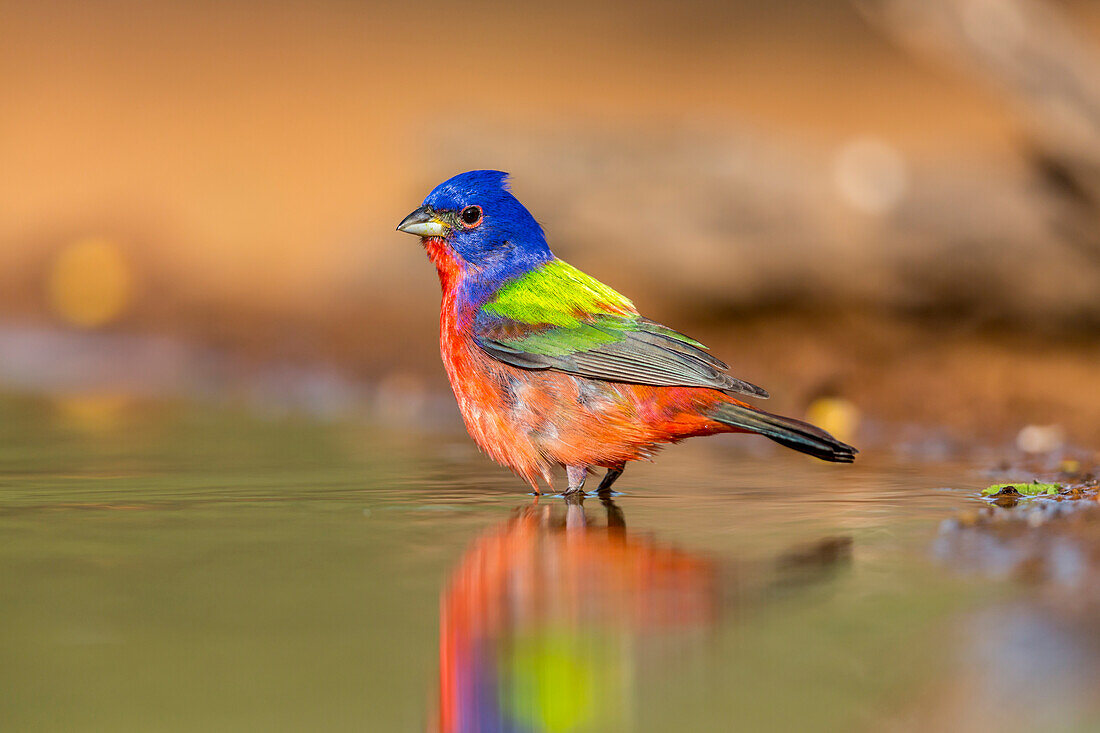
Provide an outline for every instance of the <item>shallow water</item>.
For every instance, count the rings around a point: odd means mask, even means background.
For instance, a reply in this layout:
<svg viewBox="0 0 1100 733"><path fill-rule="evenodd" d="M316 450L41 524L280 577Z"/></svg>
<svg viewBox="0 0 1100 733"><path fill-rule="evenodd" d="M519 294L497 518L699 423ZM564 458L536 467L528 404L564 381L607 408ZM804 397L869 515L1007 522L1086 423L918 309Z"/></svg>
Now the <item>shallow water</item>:
<svg viewBox="0 0 1100 733"><path fill-rule="evenodd" d="M975 502L986 477L964 465L905 465L868 453L854 466L823 465L744 437L715 438L671 448L653 464L630 466L611 505L591 496L579 507L555 497L532 498L516 479L481 456L460 433L250 417L228 411L184 406L137 409L124 401L0 400L0 728L19 731L369 730L373 731L962 730L1089 730L1100 721L1093 697L1099 653L1093 636L1073 621L1046 614L1013 583L958 572L933 551L941 519Z"/></svg>

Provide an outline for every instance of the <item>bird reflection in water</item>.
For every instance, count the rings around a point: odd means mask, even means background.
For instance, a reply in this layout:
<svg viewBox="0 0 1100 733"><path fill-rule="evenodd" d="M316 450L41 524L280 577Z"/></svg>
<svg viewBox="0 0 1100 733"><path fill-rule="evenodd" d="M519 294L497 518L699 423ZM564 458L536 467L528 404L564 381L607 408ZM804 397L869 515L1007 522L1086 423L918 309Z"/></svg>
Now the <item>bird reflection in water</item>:
<svg viewBox="0 0 1100 733"><path fill-rule="evenodd" d="M628 726L636 640L639 636L709 626L717 613L717 568L713 560L663 546L628 534L621 510L608 498L601 499L607 518L596 525L587 517L580 499L552 506L537 503L521 509L510 522L478 538L451 576L441 602L439 730L448 733L471 733L615 730Z"/></svg>
<svg viewBox="0 0 1100 733"><path fill-rule="evenodd" d="M442 733L536 733L626 730L633 727L635 676L647 658L645 640L682 636L712 627L721 614L746 604L763 603L796 587L828 577L849 558L850 540L832 537L792 551L761 567L732 563L666 546L627 532L622 511L609 497L600 497L604 517L596 521L585 513L581 497L548 505L537 502L518 511L511 520L477 539L453 572L441 599L440 654L440 699L434 728Z"/></svg>

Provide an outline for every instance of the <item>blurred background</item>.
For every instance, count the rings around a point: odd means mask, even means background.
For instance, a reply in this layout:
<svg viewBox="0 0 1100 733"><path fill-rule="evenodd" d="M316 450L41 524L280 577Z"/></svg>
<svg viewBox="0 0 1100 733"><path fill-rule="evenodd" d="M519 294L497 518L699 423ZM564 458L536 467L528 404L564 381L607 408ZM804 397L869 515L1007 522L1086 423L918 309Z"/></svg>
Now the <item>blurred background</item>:
<svg viewBox="0 0 1100 733"><path fill-rule="evenodd" d="M324 412L391 410L395 418L455 420L436 348L438 284L415 241L393 229L436 183L464 169L495 168L512 172L514 191L542 222L557 254L630 295L644 312L708 341L739 375L770 388L776 410L812 412L816 399L842 396L847 410L890 424L933 425L958 438L1013 440L1024 425L1053 426L1056 440L1100 440L1100 6L1086 0L804 0L619 4L564 2L542 7L517 3L187 2L72 2L0 3L0 389L95 398L202 396Z"/></svg>
<svg viewBox="0 0 1100 733"><path fill-rule="evenodd" d="M1100 731L1100 502L1100 3L1089 0L698 0L664 3L287 0L0 0L0 660L0 729L22 731L217 730L540 731L796 730L805 731ZM627 470L615 499L536 497L466 437L438 355L439 283L416 240L393 229L439 181L474 167L510 171L515 192L543 224L556 254L630 296L645 314L705 341L739 376L772 392L769 410L808 418L862 449L854 466L826 464L744 435L689 442Z"/></svg>

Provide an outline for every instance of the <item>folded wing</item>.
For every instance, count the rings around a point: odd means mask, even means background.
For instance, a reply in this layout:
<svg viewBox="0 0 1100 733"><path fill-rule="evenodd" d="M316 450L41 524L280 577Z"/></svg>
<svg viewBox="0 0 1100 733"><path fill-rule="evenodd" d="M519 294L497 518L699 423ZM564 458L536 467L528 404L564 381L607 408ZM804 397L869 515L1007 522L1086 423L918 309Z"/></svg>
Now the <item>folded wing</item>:
<svg viewBox="0 0 1100 733"><path fill-rule="evenodd" d="M656 386L703 387L766 398L769 394L761 388L731 376L725 363L709 354L701 343L638 314L630 300L561 260L555 260L505 285L476 315L474 326L476 342L485 352L500 361L524 369L553 370L593 379Z"/></svg>

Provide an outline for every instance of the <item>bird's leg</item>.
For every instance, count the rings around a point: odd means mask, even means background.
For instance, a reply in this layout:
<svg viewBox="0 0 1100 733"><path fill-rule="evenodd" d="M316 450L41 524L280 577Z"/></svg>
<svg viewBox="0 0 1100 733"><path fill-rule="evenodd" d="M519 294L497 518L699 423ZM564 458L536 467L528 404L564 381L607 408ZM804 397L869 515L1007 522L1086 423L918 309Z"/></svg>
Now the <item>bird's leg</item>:
<svg viewBox="0 0 1100 733"><path fill-rule="evenodd" d="M583 489L587 475L587 467L582 465L577 466L567 466L566 471L568 483L568 487L564 494L566 496L578 494L583 494Z"/></svg>
<svg viewBox="0 0 1100 733"><path fill-rule="evenodd" d="M597 493L601 497L610 495L612 485L623 473L625 466L621 465L608 469L608 470L598 486Z"/></svg>
<svg viewBox="0 0 1100 733"><path fill-rule="evenodd" d="M587 522L583 507L584 495L582 491L571 494L564 495L566 507L566 532L582 532L586 530Z"/></svg>

